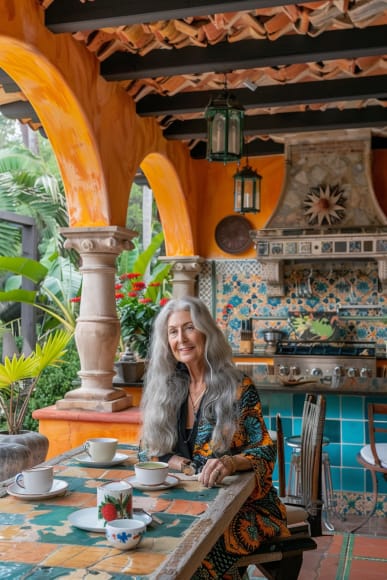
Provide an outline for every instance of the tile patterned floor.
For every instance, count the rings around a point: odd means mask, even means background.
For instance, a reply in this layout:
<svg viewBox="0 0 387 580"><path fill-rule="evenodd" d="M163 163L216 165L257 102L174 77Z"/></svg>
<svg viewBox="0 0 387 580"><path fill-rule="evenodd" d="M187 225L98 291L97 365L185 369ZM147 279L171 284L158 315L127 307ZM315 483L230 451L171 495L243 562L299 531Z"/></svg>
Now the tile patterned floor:
<svg viewBox="0 0 387 580"><path fill-rule="evenodd" d="M317 550L305 552L303 564L298 580L387 580L387 517L383 518L374 518L354 534L349 533L349 530L356 526L356 518L342 522L334 521L336 531L322 536L315 539L318 545ZM249 575L251 579L265 578L256 569L250 568Z"/></svg>

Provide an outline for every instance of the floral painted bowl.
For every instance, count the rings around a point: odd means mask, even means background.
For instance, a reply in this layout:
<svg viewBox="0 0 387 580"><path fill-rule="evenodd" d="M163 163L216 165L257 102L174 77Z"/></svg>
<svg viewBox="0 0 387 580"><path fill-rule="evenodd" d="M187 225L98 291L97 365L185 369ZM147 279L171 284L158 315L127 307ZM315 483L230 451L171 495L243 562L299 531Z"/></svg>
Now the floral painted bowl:
<svg viewBox="0 0 387 580"><path fill-rule="evenodd" d="M106 525L106 537L108 542L115 548L123 550L129 550L135 548L140 541L146 529L146 525L142 521L134 519L118 519L110 521Z"/></svg>

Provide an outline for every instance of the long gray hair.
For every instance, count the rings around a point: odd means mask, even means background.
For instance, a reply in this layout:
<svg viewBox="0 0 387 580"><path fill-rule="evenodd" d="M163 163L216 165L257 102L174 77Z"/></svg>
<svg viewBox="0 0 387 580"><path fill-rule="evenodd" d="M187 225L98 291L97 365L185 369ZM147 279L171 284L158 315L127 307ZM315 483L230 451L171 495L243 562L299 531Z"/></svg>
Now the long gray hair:
<svg viewBox="0 0 387 580"><path fill-rule="evenodd" d="M212 443L212 451L223 452L229 448L236 427L238 412L236 401L237 388L242 379L242 374L232 361L232 350L204 303L198 298L188 296L177 300L171 300L164 306L155 320L150 347L150 360L145 377L143 395L141 404L143 419L141 446L151 454L160 455L171 452L177 440L177 424L180 407L187 397L190 379L183 365L178 364L170 349L168 341L168 321L171 314L177 311L189 311L195 328L205 335L205 374L206 392L203 411L206 418L214 424Z"/></svg>

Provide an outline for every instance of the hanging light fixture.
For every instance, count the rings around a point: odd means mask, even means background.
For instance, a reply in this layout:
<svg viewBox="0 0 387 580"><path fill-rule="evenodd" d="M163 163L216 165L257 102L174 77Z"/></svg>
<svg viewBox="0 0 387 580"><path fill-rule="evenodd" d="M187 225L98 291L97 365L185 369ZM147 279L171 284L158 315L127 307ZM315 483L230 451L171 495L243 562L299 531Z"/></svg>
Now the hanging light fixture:
<svg viewBox="0 0 387 580"><path fill-rule="evenodd" d="M211 98L205 112L205 117L207 121L207 152L206 156L209 161L220 161L224 163L232 161L237 161L243 156L243 131L244 109L227 89L226 77L225 76L224 88L222 92L216 96Z"/></svg>
<svg viewBox="0 0 387 580"><path fill-rule="evenodd" d="M233 177L234 181L234 211L241 214L250 213L256 213L260 211L261 184L262 176L257 173L248 163L248 159L246 159L246 165L240 170L235 173Z"/></svg>

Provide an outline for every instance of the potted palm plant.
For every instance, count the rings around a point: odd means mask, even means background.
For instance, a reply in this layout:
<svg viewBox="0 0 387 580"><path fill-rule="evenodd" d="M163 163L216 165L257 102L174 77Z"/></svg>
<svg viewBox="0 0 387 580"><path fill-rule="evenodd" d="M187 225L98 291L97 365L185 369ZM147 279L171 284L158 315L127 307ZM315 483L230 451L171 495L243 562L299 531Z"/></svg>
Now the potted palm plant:
<svg viewBox="0 0 387 580"><path fill-rule="evenodd" d="M23 430L23 425L28 411L30 398L37 387L42 373L47 367L60 364L63 360L68 342L71 338L72 334L64 330L59 330L49 334L41 346L38 342L35 348L28 356L15 354L11 357L5 355L4 362L0 364L0 408L1 412L0 423L2 430L0 434L0 481L7 478L29 465L33 465L45 460L48 449L48 441L46 437L38 433ZM16 462L20 451L23 458L24 465L20 465ZM26 447L30 449L30 453L26 455L25 449L21 452L20 447Z"/></svg>

